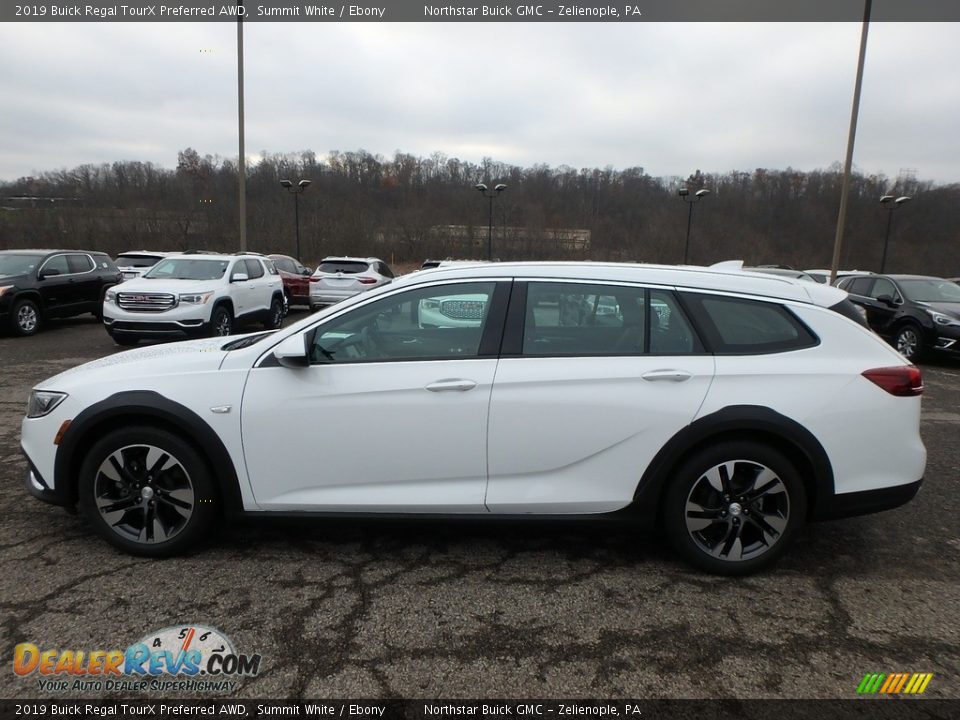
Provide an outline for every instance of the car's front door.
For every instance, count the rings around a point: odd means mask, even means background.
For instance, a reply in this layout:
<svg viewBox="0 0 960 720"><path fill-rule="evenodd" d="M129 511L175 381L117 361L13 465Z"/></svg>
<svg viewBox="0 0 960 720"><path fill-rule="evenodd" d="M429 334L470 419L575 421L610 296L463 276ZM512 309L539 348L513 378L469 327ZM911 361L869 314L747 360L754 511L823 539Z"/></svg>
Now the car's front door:
<svg viewBox="0 0 960 720"><path fill-rule="evenodd" d="M49 316L58 317L64 314L69 314L69 307L79 300L75 284L70 282L71 277L66 254L56 254L44 261L38 270L38 283L45 310Z"/></svg>
<svg viewBox="0 0 960 720"><path fill-rule="evenodd" d="M590 513L612 511L629 504L646 467L666 442L697 415L714 375L714 358L705 352L677 300L671 291L628 285L563 282L531 282L525 287L519 283L513 294L501 358L491 399L489 430L489 479L485 505L494 513Z"/></svg>
<svg viewBox="0 0 960 720"><path fill-rule="evenodd" d="M241 424L247 471L257 504L265 510L330 511L483 512L487 472L487 415L510 283L506 282L457 282L410 289L351 308L301 333L310 353L306 367L282 367L269 353L250 371L243 398ZM420 323L420 308L425 304L445 308L457 318L444 327Z"/></svg>

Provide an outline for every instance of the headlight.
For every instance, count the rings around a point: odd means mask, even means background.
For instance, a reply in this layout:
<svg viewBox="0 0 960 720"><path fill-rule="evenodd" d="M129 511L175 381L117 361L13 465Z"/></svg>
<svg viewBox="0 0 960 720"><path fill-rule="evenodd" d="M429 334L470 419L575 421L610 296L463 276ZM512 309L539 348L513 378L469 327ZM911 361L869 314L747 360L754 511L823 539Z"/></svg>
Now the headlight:
<svg viewBox="0 0 960 720"><path fill-rule="evenodd" d="M936 324L947 326L960 326L960 322L955 318L934 311L928 310L928 313Z"/></svg>
<svg viewBox="0 0 960 720"><path fill-rule="evenodd" d="M211 298L214 293L213 291L202 293L183 294L179 295L179 302L187 304L204 304Z"/></svg>
<svg viewBox="0 0 960 720"><path fill-rule="evenodd" d="M115 290L108 289L105 294L104 298L105 302L113 304L117 303L116 302L116 298L117 294Z"/></svg>
<svg viewBox="0 0 960 720"><path fill-rule="evenodd" d="M9 290L10 290L15 286L11 285L7 285L9 286L0 286L0 296L1 296Z"/></svg>
<svg viewBox="0 0 960 720"><path fill-rule="evenodd" d="M433 299L425 299L421 301L421 307L425 310L438 311L441 305L440 301Z"/></svg>
<svg viewBox="0 0 960 720"><path fill-rule="evenodd" d="M28 400L27 413L27 418L37 418L42 417L48 414L58 406L68 396L66 393L50 391L33 390Z"/></svg>

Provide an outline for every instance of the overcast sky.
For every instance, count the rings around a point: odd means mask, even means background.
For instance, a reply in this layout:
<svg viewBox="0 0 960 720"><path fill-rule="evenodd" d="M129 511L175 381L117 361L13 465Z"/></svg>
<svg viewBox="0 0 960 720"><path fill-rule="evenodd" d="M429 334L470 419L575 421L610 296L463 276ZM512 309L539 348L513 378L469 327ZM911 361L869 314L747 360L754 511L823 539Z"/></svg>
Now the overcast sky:
<svg viewBox="0 0 960 720"><path fill-rule="evenodd" d="M844 160L859 41L860 23L707 24L503 23L257 23L245 25L246 147L250 160L265 152L364 150L389 156L398 150L422 157L437 152L477 163L485 156L519 166L642 167L654 177L764 168L814 170ZM2 180L89 163L139 159L174 168L179 151L191 146L202 154L238 155L235 23L5 24L0 24L0 170ZM862 172L895 176L904 168L915 169L919 178L943 183L960 182L957 130L960 125L960 28L959 24L875 23L871 24L854 165Z"/></svg>

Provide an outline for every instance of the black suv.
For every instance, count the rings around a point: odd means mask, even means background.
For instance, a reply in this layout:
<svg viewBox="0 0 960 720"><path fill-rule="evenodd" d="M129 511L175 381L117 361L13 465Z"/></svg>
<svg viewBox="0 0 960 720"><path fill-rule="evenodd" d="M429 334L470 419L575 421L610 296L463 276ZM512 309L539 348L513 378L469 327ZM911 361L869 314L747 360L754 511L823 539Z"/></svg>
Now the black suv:
<svg viewBox="0 0 960 720"><path fill-rule="evenodd" d="M960 353L960 285L945 279L930 276L869 274L849 276L839 282L838 287L849 292L849 300L865 309L869 326L893 344L900 353L910 360L915 360L928 351L956 354Z"/></svg>
<svg viewBox="0 0 960 720"><path fill-rule="evenodd" d="M101 318L103 297L106 289L122 281L120 272L110 257L104 253L76 250L0 250L0 327L9 326L17 335L34 335L46 319L69 317L89 312Z"/></svg>

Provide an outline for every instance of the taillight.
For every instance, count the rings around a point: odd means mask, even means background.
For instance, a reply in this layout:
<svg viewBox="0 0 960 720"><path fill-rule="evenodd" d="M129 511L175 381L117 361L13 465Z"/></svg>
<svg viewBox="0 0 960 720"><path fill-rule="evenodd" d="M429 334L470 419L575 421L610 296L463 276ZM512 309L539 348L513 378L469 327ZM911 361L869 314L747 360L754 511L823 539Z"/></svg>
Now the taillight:
<svg viewBox="0 0 960 720"><path fill-rule="evenodd" d="M362 284L374 284L377 282L376 278L363 276L356 279Z"/></svg>
<svg viewBox="0 0 960 720"><path fill-rule="evenodd" d="M878 368L868 370L862 373L863 376L890 394L901 397L918 396L923 393L923 383L920 369L913 365Z"/></svg>

